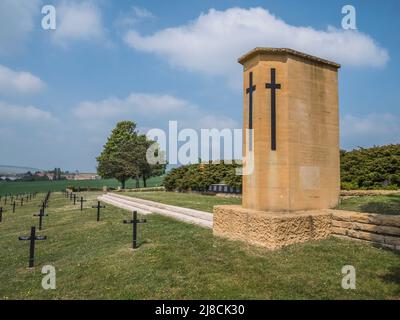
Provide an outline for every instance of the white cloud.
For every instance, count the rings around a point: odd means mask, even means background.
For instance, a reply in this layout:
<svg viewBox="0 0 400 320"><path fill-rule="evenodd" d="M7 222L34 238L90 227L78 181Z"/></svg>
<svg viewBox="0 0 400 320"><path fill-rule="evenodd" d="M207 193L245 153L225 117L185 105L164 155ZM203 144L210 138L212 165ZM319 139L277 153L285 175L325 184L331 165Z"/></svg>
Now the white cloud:
<svg viewBox="0 0 400 320"><path fill-rule="evenodd" d="M74 108L73 113L77 118L81 119L86 127L92 129L104 128L110 125L114 125L116 121L132 119L137 122L143 128L165 127L170 119L178 121L180 127L197 128L233 128L240 127L236 121L228 117L215 115L210 115L195 105L185 100L169 95L165 95L138 93L132 93L126 99L112 98L99 101L87 101L79 104Z"/></svg>
<svg viewBox="0 0 400 320"><path fill-rule="evenodd" d="M0 65L0 93L5 94L23 94L35 92L39 91L45 87L44 83L41 79L34 75L28 72L24 71L15 71L5 66Z"/></svg>
<svg viewBox="0 0 400 320"><path fill-rule="evenodd" d="M341 120L341 135L342 147L347 148L353 148L359 146L366 147L364 146L380 145L394 143L400 143L400 116L389 113L384 113L380 114L376 113L371 113L364 116L345 115Z"/></svg>
<svg viewBox="0 0 400 320"><path fill-rule="evenodd" d="M131 27L136 24L142 21L148 19L152 19L156 17L148 10L144 8L133 6L130 11L126 13L120 14L115 24L120 27Z"/></svg>
<svg viewBox="0 0 400 320"><path fill-rule="evenodd" d="M14 125L14 123L41 123L45 122L46 123L50 121L56 121L56 120L51 113L40 109L33 106L18 106L9 104L5 102L0 101L0 115L1 113L0 121L3 125L5 124L10 125Z"/></svg>
<svg viewBox="0 0 400 320"><path fill-rule="evenodd" d="M40 2L39 0L31 0L27 1L21 0L0 0L0 54L10 54L22 47L29 33L33 30L35 21L34 20L35 16L39 16L40 10L39 6Z"/></svg>
<svg viewBox="0 0 400 320"><path fill-rule="evenodd" d="M332 60L345 65L358 66L371 66L375 67L385 65L389 58L388 52L377 45L371 37L358 31L341 30L330 27L326 30L317 30L310 27L293 26L271 14L268 10L261 8L244 9L240 8L232 8L225 11L211 9L207 14L202 14L195 20L181 26L163 29L149 36L143 36L133 30L129 31L124 38L125 42L133 48L140 51L153 53L165 58L173 65L210 75L237 76L235 71L240 70L236 61L238 57L255 47L287 47Z"/></svg>
<svg viewBox="0 0 400 320"><path fill-rule="evenodd" d="M81 40L85 41L92 40L100 40L104 39L105 28L103 27L101 11L92 1L74 2L68 1L63 1L56 7L57 17L57 26L54 32L54 38L55 42L62 45L67 45L68 41Z"/></svg>

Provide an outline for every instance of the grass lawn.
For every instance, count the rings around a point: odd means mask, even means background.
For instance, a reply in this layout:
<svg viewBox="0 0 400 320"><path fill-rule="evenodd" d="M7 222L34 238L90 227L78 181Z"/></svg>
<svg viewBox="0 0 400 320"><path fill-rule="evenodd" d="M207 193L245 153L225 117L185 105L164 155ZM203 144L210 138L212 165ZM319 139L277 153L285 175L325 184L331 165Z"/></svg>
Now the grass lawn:
<svg viewBox="0 0 400 320"><path fill-rule="evenodd" d="M213 237L212 230L199 227L156 215L147 216L148 223L139 226L139 237L143 242L139 250L131 251L131 226L122 224L122 220L130 217L129 212L108 205L102 214L102 221L95 222L96 209L86 209L82 213L60 194L52 194L43 229L39 234L48 236L48 241L37 242L36 253L36 267L32 270L27 269L29 243L25 241L18 241L18 236L28 234L30 226L37 224L37 218L31 216L38 211L39 198L13 213L6 212L0 227L0 299L227 299L400 299L400 253L376 248L368 244L331 238L323 241L294 245L274 252L240 243ZM351 264L357 270L357 290L345 290L341 288L341 267ZM42 277L41 266L52 264L57 270L57 290L43 290L41 286ZM85 203L87 208L94 203L96 193L85 193L85 198L93 200Z"/></svg>
<svg viewBox="0 0 400 320"><path fill-rule="evenodd" d="M369 196L355 197L344 199L341 203L338 208L344 210L357 211L359 212L374 213L392 215L400 215L400 195L380 195L378 196Z"/></svg>
<svg viewBox="0 0 400 320"><path fill-rule="evenodd" d="M43 181L21 182L23 181L12 182L0 181L0 195L12 193L13 194L35 192L59 191L66 188L68 186L72 186L84 188L90 187L91 188L101 188L104 186L117 188L121 184L115 179L100 179L98 180L71 180L49 181ZM163 178L161 177L152 177L147 182L148 187L160 186L162 182ZM128 180L126 184L126 188L134 188L137 183L133 180ZM141 181L139 186L143 187L143 182Z"/></svg>
<svg viewBox="0 0 400 320"><path fill-rule="evenodd" d="M241 198L227 198L191 193L165 192L161 191L160 192L156 192L125 192L120 194L123 195L135 197L139 198L163 203L171 205L179 206L199 210L210 212L213 212L213 205L220 205L241 204Z"/></svg>
<svg viewBox="0 0 400 320"><path fill-rule="evenodd" d="M121 194L173 205L175 205L211 212L213 211L213 206L219 204L241 204L241 199L233 198L225 198L189 193L161 192L147 192L143 193L133 192L127 192ZM366 196L343 199L337 209L363 212L396 215L400 215L400 195L385 195L383 196Z"/></svg>

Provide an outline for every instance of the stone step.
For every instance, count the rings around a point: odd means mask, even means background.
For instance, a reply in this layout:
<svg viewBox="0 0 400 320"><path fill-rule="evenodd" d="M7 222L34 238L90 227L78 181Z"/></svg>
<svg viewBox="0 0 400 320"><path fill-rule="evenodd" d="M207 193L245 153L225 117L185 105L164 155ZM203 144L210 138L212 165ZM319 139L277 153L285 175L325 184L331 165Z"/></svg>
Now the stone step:
<svg viewBox="0 0 400 320"><path fill-rule="evenodd" d="M210 221L213 221L213 216L211 213L193 209L180 207L161 203L159 202L152 201L138 198L126 196L114 193L109 193L106 195L110 195L115 198L115 197L137 204L141 204L150 207L155 207L161 209L172 211L183 214Z"/></svg>
<svg viewBox="0 0 400 320"><path fill-rule="evenodd" d="M122 203L123 202L116 201L105 196L99 196L98 199L99 200L108 204L114 205L114 206L131 211L136 211L141 214L145 214L143 215L149 214L149 212L135 206Z"/></svg>
<svg viewBox="0 0 400 320"><path fill-rule="evenodd" d="M162 215L166 216L185 222L198 225L203 227L212 228L213 223L212 218L213 218L211 213L195 210L173 206L161 204L156 202L140 199L139 198L139 202L137 198L122 196L115 196L115 194L108 193L97 198L100 200L118 207L132 211L135 210L142 214L156 213Z"/></svg>

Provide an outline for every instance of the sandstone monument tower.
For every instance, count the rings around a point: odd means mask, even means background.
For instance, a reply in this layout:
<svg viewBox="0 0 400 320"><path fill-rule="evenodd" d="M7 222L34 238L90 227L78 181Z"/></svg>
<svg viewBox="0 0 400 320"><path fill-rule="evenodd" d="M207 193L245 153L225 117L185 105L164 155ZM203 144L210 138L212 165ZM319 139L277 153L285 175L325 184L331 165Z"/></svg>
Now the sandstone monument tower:
<svg viewBox="0 0 400 320"><path fill-rule="evenodd" d="M216 206L214 210L214 234L242 240L272 248L276 248L286 244L321 238L328 235L329 216L325 209L333 208L338 202L340 189L338 91L338 74L339 64L290 49L266 48L255 48L237 60L243 65L244 86L243 95L244 106L243 121L244 134L243 141L244 165L242 206Z"/></svg>

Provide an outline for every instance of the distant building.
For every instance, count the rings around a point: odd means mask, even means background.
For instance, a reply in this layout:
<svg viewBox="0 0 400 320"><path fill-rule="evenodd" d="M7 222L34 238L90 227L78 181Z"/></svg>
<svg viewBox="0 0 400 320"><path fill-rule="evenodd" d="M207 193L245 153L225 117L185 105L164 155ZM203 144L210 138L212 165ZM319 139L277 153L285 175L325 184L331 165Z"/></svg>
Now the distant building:
<svg viewBox="0 0 400 320"><path fill-rule="evenodd" d="M96 180L100 179L100 176L96 175L98 174L90 173L80 173L76 174L70 174L66 175L67 180Z"/></svg>

